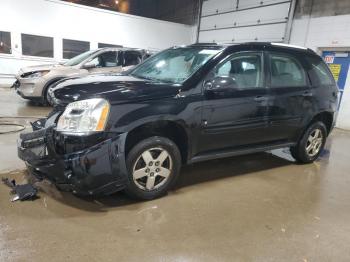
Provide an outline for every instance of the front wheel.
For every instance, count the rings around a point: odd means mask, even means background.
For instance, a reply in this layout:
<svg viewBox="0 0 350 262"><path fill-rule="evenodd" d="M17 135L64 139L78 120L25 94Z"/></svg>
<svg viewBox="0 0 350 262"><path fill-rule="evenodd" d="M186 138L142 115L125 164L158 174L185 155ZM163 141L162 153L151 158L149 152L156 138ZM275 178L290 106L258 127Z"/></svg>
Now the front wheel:
<svg viewBox="0 0 350 262"><path fill-rule="evenodd" d="M179 174L181 165L181 156L178 148L175 143L168 139L163 137L155 136L143 140L133 147L127 157L128 178L126 188L125 190L127 194L135 198L147 200L156 198L165 194L174 183Z"/></svg>
<svg viewBox="0 0 350 262"><path fill-rule="evenodd" d="M324 147L326 140L327 134L327 130L323 122L319 121L309 126L306 131L301 138L296 146L290 148L291 153L293 157L298 161L296 162L305 163L310 163L314 161L318 158Z"/></svg>

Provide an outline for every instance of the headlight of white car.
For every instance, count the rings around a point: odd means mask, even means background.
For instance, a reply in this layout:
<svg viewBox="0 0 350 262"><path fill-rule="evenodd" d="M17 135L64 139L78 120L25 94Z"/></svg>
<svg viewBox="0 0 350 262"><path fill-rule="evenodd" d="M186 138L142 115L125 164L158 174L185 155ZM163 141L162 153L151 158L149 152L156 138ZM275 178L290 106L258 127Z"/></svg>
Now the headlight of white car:
<svg viewBox="0 0 350 262"><path fill-rule="evenodd" d="M107 123L110 109L110 105L108 101L104 99L100 98L94 98L92 99L83 100L70 103L66 108L64 112L60 117L57 126L57 131L71 134L82 135L87 135L96 132L104 131Z"/></svg>
<svg viewBox="0 0 350 262"><path fill-rule="evenodd" d="M26 76L25 78L38 78L43 76L50 72L49 70L44 70L46 71L40 71L34 72Z"/></svg>

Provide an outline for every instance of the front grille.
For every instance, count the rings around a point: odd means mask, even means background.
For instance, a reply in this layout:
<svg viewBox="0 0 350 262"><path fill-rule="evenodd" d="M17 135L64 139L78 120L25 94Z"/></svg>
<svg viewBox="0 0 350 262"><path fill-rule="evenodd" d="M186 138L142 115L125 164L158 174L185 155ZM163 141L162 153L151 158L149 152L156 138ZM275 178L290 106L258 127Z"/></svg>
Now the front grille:
<svg viewBox="0 0 350 262"><path fill-rule="evenodd" d="M45 143L46 131L45 129L41 129L30 133L22 133L20 134L20 138L22 141L22 147L26 148L31 146L32 145L34 146L38 144L39 142L44 143Z"/></svg>

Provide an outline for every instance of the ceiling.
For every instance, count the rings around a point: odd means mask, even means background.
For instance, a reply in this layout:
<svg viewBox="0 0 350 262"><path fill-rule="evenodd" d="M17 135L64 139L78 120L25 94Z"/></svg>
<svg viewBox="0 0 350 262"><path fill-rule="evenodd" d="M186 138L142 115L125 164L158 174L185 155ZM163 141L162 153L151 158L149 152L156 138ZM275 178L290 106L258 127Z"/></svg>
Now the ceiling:
<svg viewBox="0 0 350 262"><path fill-rule="evenodd" d="M158 19L168 21L192 25L196 23L198 15L198 9L200 0L62 0L64 1L100 8L109 10L131 14L146 17Z"/></svg>

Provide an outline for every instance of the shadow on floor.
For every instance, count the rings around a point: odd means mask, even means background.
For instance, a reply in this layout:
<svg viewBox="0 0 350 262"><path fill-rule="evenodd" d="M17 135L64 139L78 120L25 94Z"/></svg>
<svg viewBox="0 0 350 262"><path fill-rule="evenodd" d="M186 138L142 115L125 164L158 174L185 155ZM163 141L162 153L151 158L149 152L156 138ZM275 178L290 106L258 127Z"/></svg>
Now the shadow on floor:
<svg viewBox="0 0 350 262"><path fill-rule="evenodd" d="M286 153L282 151L276 154L272 153L261 153L215 160L203 162L183 167L179 178L174 189L175 191L181 188L203 183L236 176L243 175L289 165L294 163L282 154ZM131 198L121 192L108 196L94 197L77 197L68 192L58 192L52 185L48 186L44 186L40 189L58 201L66 205L68 205L78 209L90 212L106 212L112 208L124 206L132 209L131 205L140 202Z"/></svg>

